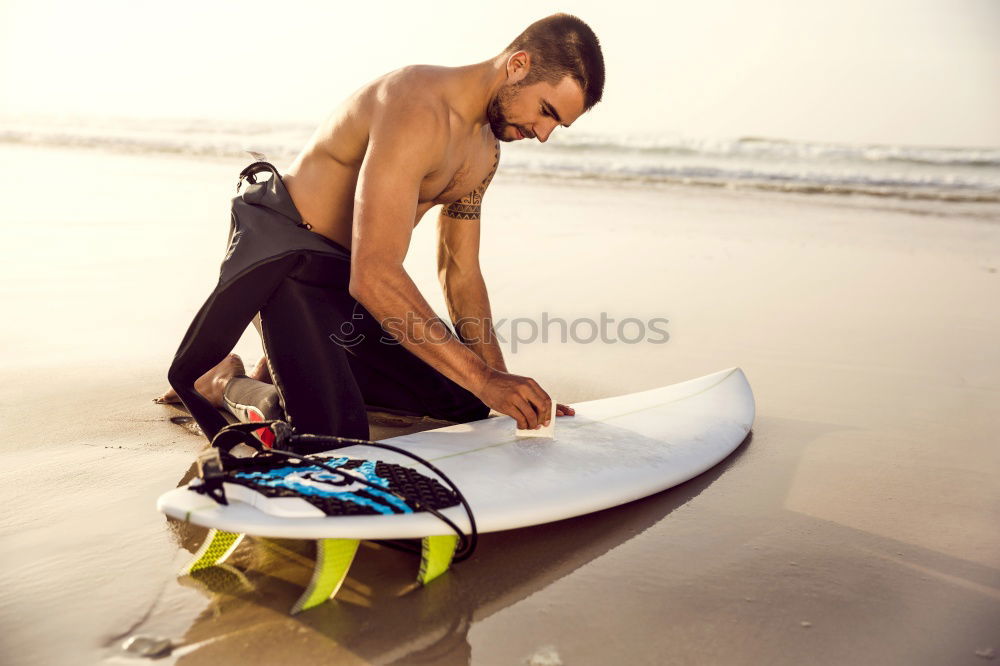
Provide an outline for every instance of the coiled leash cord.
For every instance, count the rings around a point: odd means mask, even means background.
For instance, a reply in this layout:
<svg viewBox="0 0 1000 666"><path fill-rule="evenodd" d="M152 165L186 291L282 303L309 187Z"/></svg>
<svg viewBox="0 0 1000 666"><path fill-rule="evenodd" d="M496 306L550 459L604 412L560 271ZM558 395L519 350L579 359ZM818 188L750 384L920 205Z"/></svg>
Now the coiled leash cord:
<svg viewBox="0 0 1000 666"><path fill-rule="evenodd" d="M450 478L428 461L413 453L392 445L367 440L333 436L295 433L289 423L279 420L231 424L221 429L211 441L212 451L218 453L217 467L211 458L200 457L199 461L202 484L190 489L208 496L222 504L228 504L223 488L223 460L240 460L230 452L240 443L255 449L256 453L251 459L272 454L277 455L292 466L315 466L342 477L343 481L333 481L330 485L345 485L355 482L392 495L406 504L431 514L443 522L457 535L459 542L453 561L459 562L470 558L478 545L478 531L473 513L465 497ZM333 449L356 445L368 446L388 450L410 458L429 469L441 479L454 494L467 514L470 525L470 533L467 537L453 521L436 509L396 491L372 482L353 471L328 465L318 455L297 453L278 447L287 446L293 447L298 444L307 445L310 449L326 445ZM276 436L272 448L266 450L253 432L268 427ZM394 548L402 548L393 542L383 542ZM403 550L414 552L412 548L402 547Z"/></svg>

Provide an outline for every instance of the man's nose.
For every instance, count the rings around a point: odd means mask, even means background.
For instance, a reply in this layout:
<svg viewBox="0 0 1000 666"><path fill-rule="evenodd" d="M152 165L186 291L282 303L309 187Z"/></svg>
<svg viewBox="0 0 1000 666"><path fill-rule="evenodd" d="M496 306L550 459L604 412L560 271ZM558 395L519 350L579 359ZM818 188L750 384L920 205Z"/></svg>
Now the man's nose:
<svg viewBox="0 0 1000 666"><path fill-rule="evenodd" d="M553 122L552 124L544 125L536 125L536 137L540 143L545 143L555 128L555 123Z"/></svg>

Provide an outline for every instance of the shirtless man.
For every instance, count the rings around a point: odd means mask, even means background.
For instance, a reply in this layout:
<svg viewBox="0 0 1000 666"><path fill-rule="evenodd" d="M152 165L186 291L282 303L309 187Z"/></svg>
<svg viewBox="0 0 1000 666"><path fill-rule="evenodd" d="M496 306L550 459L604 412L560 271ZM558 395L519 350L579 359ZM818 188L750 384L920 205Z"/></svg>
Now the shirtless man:
<svg viewBox="0 0 1000 666"><path fill-rule="evenodd" d="M350 251L349 293L377 322L399 322L389 330L407 351L490 408L514 418L521 429L548 425L551 403L548 395L533 379L508 373L492 324L488 294L479 265L480 204L499 162L500 143L530 138L545 143L557 126L568 127L601 99L605 70L598 40L587 25L575 17L559 13L532 24L499 55L481 63L461 67L411 66L389 73L358 90L324 122L281 180L308 228ZM462 322L458 338L439 320L403 267L413 228L430 208L440 205L438 255L439 276L453 322ZM199 380L195 389L219 407L233 378L244 374L239 358L232 355ZM268 380L264 362L253 373L254 378ZM573 415L573 408L559 404L556 415ZM160 399L169 402L174 396L169 392Z"/></svg>

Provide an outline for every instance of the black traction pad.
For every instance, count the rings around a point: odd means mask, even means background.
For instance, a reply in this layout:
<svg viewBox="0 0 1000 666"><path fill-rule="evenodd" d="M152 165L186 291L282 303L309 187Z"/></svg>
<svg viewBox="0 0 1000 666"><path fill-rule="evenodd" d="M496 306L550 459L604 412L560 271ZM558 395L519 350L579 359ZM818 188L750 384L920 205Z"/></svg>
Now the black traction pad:
<svg viewBox="0 0 1000 666"><path fill-rule="evenodd" d="M421 512L427 507L438 510L458 505L459 501L455 494L437 480L424 475L411 468L392 463L331 457L323 461L331 468L349 470L382 488L375 488L356 482L316 465L289 464L286 460L265 455L247 459L235 465L227 464L224 482L245 486L267 497L297 497L308 502L330 516L372 515Z"/></svg>

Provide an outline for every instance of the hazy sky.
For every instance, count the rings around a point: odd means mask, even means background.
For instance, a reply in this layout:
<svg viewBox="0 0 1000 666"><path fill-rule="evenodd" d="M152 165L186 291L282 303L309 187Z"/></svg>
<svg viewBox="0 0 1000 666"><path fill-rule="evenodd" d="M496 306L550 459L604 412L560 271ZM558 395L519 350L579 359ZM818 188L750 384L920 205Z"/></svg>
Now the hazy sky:
<svg viewBox="0 0 1000 666"><path fill-rule="evenodd" d="M605 101L577 124L582 130L598 132L662 132L702 138L755 135L828 141L1000 147L1000 0L749 0L550 2L365 2L361 3L315 2L96 0L0 0L0 114L134 116L316 121L349 92L376 75L409 63L456 65L484 60L496 54L529 22L556 11L569 11L588 21L602 40L608 71Z"/></svg>

